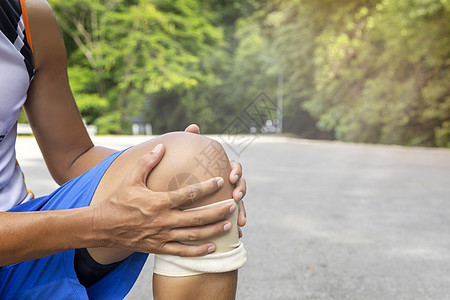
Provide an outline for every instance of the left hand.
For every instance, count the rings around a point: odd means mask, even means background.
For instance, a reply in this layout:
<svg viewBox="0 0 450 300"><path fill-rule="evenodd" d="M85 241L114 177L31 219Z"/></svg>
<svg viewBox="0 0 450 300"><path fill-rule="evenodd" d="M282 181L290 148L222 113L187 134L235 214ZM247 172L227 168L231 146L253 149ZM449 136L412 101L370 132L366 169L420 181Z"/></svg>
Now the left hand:
<svg viewBox="0 0 450 300"><path fill-rule="evenodd" d="M235 188L232 194L235 201L239 203L239 209L238 224L240 227L245 226L246 222L246 213L243 201L241 201L246 193L246 181L242 177L242 167L240 163L234 161L230 161L231 169L229 180L231 184L235 184ZM195 124L190 124L184 131L196 134L200 134L200 128ZM239 237L242 237L242 232L239 227Z"/></svg>

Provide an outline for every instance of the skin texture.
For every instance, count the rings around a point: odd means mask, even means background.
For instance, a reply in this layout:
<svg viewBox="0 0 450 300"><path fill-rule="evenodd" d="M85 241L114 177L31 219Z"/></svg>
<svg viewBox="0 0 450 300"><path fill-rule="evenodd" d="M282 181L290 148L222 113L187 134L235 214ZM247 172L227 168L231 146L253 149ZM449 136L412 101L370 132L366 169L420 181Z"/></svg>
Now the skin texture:
<svg viewBox="0 0 450 300"><path fill-rule="evenodd" d="M168 277L154 274L153 281L153 295L155 300L171 300L175 299L192 300L203 299L226 300L230 300L235 299L237 285L238 271L227 272L229 273L208 274L186 277Z"/></svg>
<svg viewBox="0 0 450 300"><path fill-rule="evenodd" d="M174 193L153 191L147 187L147 179L164 155L165 147L160 147L159 151L151 152L153 144L149 144L136 153L133 162L128 161L126 169L122 168L117 176L118 180L104 189L100 188L95 200L90 207L69 210L22 213L0 213L0 266L38 258L69 249L111 247L135 251L192 256L204 255L215 249L211 243L194 246L183 245L175 241L198 240L223 232L224 220L230 210L230 206L221 206L192 213L180 211L177 206L193 205L200 198L217 192L226 183L217 179L205 181L193 187L184 187ZM111 149L94 146L86 131L69 87L64 43L50 7L44 0L28 0L26 3L34 51L35 76L29 89L25 111L49 170L56 182L61 184L87 171L115 151ZM245 195L246 187L245 180L240 179L243 171L239 163L230 162L231 171L226 182L236 186L232 193L234 200L239 200ZM240 214L238 222L241 227L245 224L245 211L240 200ZM197 125L191 125L186 130L195 133L199 133ZM104 253L100 252L100 258L111 249L106 249Z"/></svg>

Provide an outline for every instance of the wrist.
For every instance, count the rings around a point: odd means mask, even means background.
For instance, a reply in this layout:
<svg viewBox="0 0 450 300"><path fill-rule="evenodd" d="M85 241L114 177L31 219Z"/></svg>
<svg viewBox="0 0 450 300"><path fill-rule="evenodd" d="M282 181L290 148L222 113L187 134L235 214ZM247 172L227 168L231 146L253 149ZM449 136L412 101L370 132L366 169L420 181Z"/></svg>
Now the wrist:
<svg viewBox="0 0 450 300"><path fill-rule="evenodd" d="M87 206L89 207L84 207L62 211L63 215L61 220L59 215L53 222L60 225L59 228L59 235L69 237L67 249L104 247L107 243L106 238L105 240L100 233L94 229L94 212L95 210L93 206Z"/></svg>
<svg viewBox="0 0 450 300"><path fill-rule="evenodd" d="M96 246L90 246L93 247L117 247L113 241L114 233L113 235L114 226L114 222L113 218L114 214L112 208L106 201L102 201L93 205L89 207L91 210L91 225L92 239L96 244Z"/></svg>
<svg viewBox="0 0 450 300"><path fill-rule="evenodd" d="M46 222L49 224L53 224L54 233L49 235L50 239L55 238L50 244L59 245L60 250L65 250L81 248L92 248L105 246L107 243L94 229L93 223L94 209L92 206L56 211L49 211Z"/></svg>

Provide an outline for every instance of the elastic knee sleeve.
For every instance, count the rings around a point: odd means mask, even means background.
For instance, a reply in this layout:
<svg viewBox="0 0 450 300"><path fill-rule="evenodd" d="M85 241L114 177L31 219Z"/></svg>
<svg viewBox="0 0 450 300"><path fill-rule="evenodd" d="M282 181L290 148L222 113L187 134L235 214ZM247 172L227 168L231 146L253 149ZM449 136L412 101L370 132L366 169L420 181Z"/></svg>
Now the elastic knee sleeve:
<svg viewBox="0 0 450 300"><path fill-rule="evenodd" d="M201 244L207 242L213 242L216 246L216 252L200 257L183 257L168 255L155 255L154 273L166 276L176 277L191 276L206 273L221 273L235 270L243 266L246 261L246 251L239 239L237 222L238 214L237 208L228 218L232 225L232 229L219 236L209 240L195 242L195 244ZM233 201L235 199L230 199L196 208L188 210L197 210Z"/></svg>

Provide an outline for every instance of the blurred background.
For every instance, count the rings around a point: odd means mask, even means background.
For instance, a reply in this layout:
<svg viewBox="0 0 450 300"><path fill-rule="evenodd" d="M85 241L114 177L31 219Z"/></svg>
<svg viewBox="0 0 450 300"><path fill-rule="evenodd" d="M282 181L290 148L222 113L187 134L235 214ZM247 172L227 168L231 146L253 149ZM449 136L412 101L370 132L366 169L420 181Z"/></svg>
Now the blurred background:
<svg viewBox="0 0 450 300"><path fill-rule="evenodd" d="M154 134L183 129L192 122L199 124L203 133L221 133L262 91L275 103L283 114L282 132L298 137L312 139L333 139L356 142L450 147L450 1L446 0L288 0L173 0L49 0L64 36L68 57L70 82L80 110L87 124L97 126L99 134L129 134L135 132L150 131ZM271 133L281 129L277 118L250 130Z"/></svg>

